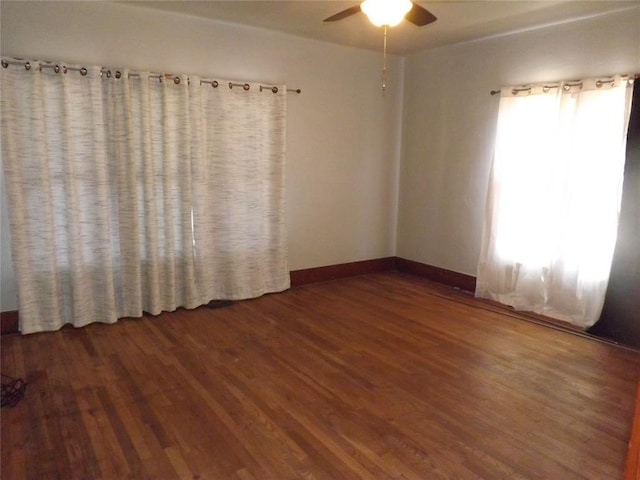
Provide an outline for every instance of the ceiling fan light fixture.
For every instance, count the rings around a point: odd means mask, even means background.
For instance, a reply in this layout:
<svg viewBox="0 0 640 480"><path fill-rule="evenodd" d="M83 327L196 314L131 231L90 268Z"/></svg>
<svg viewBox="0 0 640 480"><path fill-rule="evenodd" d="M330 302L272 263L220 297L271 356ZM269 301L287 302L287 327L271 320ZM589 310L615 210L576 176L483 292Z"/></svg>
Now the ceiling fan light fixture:
<svg viewBox="0 0 640 480"><path fill-rule="evenodd" d="M401 22L404 17L411 9L413 5L410 0L364 0L360 6L362 11L367 15L369 19L374 25L379 27L385 25L390 26L394 26Z"/></svg>

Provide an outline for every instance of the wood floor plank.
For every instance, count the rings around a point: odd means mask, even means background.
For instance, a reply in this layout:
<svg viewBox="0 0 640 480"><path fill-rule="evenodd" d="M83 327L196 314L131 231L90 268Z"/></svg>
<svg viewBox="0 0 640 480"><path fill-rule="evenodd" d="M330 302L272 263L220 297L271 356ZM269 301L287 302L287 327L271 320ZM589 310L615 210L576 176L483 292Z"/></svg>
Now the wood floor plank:
<svg viewBox="0 0 640 480"><path fill-rule="evenodd" d="M123 320L114 325L93 324L81 329L64 328L57 332L2 337L2 373L26 378L29 384L25 398L16 407L1 409L2 478L127 479L343 479L516 480L520 479L607 480L622 478L640 370L640 353L523 320L464 294L409 275L386 272L304 286L215 309L205 308Z"/></svg>
<svg viewBox="0 0 640 480"><path fill-rule="evenodd" d="M640 380L637 389L635 410L632 427L632 432L628 447L628 451L626 463L624 480L636 480L640 479Z"/></svg>

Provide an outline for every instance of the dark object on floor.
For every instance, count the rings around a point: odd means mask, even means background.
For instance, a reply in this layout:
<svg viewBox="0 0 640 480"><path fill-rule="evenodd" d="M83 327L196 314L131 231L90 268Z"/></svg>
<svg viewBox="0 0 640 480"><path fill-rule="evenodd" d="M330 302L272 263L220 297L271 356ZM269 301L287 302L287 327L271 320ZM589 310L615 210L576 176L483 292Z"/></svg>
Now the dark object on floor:
<svg viewBox="0 0 640 480"><path fill-rule="evenodd" d="M26 389L27 384L23 379L19 378L16 379L6 375L2 374L1 391L1 407L9 406L10 407L14 407L22 398Z"/></svg>
<svg viewBox="0 0 640 480"><path fill-rule="evenodd" d="M224 307L232 305L235 302L231 300L213 300L207 304L206 305L207 308L211 309L215 309Z"/></svg>

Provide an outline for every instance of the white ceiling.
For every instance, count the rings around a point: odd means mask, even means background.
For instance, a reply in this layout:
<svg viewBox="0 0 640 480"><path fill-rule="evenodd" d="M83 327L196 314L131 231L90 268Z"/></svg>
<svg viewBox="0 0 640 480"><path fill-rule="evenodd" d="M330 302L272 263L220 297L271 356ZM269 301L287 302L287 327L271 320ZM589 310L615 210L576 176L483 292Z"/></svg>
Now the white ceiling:
<svg viewBox="0 0 640 480"><path fill-rule="evenodd" d="M435 23L422 27L417 27L406 21L389 31L388 49L391 53L406 54L432 47L525 30L638 6L640 0L545 0L541 1L519 0L441 0L417 2L434 14L438 19ZM356 4L359 0L349 1L315 0L291 1L266 0L258 1L236 0L124 0L123 3L268 29L339 44L375 50L382 49L382 30L369 24L363 12L337 22L325 23L321 20Z"/></svg>

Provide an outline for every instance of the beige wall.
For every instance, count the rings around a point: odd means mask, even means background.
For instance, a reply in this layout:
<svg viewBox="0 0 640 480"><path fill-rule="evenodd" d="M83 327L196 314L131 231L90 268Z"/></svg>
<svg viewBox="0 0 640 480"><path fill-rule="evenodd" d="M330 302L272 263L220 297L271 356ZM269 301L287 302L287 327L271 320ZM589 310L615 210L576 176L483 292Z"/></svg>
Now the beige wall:
<svg viewBox="0 0 640 480"><path fill-rule="evenodd" d="M386 96L381 96L380 79L381 54L247 27L105 2L6 2L0 3L2 55L110 66L125 66L133 69L201 74L227 79L285 83L292 88L302 88L302 95L288 95L287 185L289 256L291 270L394 255L402 95L402 58L390 57L390 80ZM0 307L2 311L15 309L15 288L11 269L6 220L6 203L2 198L2 277Z"/></svg>
<svg viewBox="0 0 640 480"><path fill-rule="evenodd" d="M640 72L640 6L620 13L474 42L438 48L409 56L405 59L405 93L397 243L397 256L475 276L480 249L486 190L490 167L499 99L489 95L490 90L506 85L569 79L618 73Z"/></svg>

